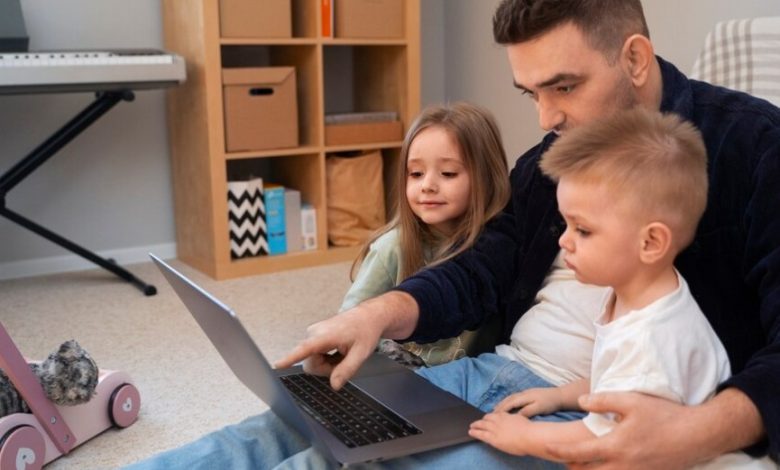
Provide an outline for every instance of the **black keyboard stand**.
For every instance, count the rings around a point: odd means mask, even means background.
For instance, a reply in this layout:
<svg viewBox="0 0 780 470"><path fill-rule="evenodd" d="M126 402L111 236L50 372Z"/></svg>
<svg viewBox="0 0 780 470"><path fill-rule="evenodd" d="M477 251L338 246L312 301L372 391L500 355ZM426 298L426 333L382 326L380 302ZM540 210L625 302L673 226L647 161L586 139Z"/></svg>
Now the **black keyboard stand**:
<svg viewBox="0 0 780 470"><path fill-rule="evenodd" d="M0 178L0 215L90 261L138 287L147 296L155 295L157 291L155 287L142 281L110 259L105 259L11 210L6 207L6 196L13 188L98 119L111 109L120 101L133 101L136 95L130 90L98 92L94 101L20 161L7 171Z"/></svg>

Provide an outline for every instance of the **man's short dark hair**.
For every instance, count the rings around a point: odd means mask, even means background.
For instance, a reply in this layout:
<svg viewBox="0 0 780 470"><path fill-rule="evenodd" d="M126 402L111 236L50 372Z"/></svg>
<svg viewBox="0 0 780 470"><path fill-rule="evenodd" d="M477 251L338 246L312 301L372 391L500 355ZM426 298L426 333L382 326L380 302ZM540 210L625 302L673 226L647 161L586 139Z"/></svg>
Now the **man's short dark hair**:
<svg viewBox="0 0 780 470"><path fill-rule="evenodd" d="M615 60L626 39L633 34L641 34L649 38L649 33L640 0L503 0L497 8L493 18L494 39L498 44L507 45L521 43L538 37L554 28L570 22L580 29L591 46L605 54L610 61Z"/></svg>

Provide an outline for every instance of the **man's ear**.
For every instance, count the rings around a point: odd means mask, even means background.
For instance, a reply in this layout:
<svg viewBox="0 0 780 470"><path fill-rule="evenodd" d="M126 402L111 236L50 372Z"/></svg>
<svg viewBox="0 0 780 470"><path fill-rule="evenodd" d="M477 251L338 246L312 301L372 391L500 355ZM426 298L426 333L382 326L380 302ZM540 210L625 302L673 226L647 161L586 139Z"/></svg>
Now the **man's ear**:
<svg viewBox="0 0 780 470"><path fill-rule="evenodd" d="M640 34L634 34L625 41L621 53L621 58L622 64L635 87L640 88L647 82L650 72L652 64L655 58L654 50L649 38Z"/></svg>
<svg viewBox="0 0 780 470"><path fill-rule="evenodd" d="M666 224L659 222L652 222L645 227L641 233L642 237L640 243L642 244L640 248L640 260L646 264L653 264L662 259L668 254L671 249L672 241L672 233L670 229Z"/></svg>

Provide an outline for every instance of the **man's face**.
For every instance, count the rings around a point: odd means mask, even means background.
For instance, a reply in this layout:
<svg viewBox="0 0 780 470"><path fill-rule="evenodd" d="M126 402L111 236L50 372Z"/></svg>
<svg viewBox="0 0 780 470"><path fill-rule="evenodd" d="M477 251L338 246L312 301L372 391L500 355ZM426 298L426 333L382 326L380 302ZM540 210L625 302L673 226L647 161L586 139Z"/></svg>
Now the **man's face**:
<svg viewBox="0 0 780 470"><path fill-rule="evenodd" d="M621 67L619 60L610 65L602 52L592 48L578 28L568 22L532 40L507 46L507 51L515 85L534 101L539 117L539 124L546 131L561 133L594 119L610 115L616 111L633 107L639 100L630 78Z"/></svg>

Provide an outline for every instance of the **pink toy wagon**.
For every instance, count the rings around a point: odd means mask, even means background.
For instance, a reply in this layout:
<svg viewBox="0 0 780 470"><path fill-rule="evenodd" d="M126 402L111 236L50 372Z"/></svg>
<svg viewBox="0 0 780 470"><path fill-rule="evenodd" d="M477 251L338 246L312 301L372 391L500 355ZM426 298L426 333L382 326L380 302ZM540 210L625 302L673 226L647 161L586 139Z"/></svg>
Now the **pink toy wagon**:
<svg viewBox="0 0 780 470"><path fill-rule="evenodd" d="M16 413L0 418L0 470L34 470L69 452L75 447L113 426L124 428L130 426L137 418L140 406L140 394L127 373L119 371L100 370L96 393L89 402L74 406L58 406L49 401L37 379L5 329L0 322L0 366L27 403L32 413Z"/></svg>

